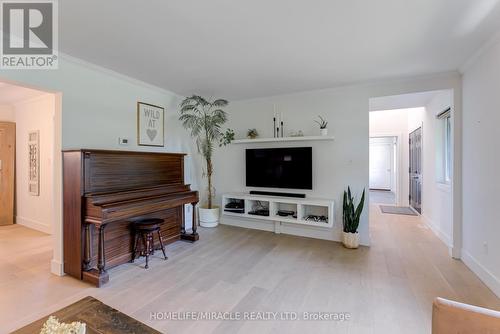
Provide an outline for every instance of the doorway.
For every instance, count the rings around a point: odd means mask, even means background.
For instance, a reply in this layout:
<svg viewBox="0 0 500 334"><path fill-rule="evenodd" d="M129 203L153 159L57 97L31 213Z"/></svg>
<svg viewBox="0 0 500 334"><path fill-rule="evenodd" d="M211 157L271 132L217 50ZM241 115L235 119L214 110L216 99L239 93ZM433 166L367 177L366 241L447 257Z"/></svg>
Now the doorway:
<svg viewBox="0 0 500 334"><path fill-rule="evenodd" d="M420 214L422 213L422 127L420 127L415 130L409 134L409 181L409 202L411 207Z"/></svg>
<svg viewBox="0 0 500 334"><path fill-rule="evenodd" d="M397 201L397 147L398 140L397 136L379 136L377 137L371 137L369 149L370 156L369 161L369 177L370 199L371 203L387 204L391 204L395 205Z"/></svg>
<svg viewBox="0 0 500 334"><path fill-rule="evenodd" d="M0 251L0 260L10 259L21 252L25 254L37 254L39 261L35 264L29 263L31 269L47 272L50 264L50 271L58 273L54 260L57 250L54 242L57 238L59 217L60 197L59 187L60 159L60 135L61 95L8 82L0 82L0 228L0 243L8 245ZM18 275L15 271L8 274L14 276ZM19 268L25 267L22 263L18 263Z"/></svg>
<svg viewBox="0 0 500 334"><path fill-rule="evenodd" d="M14 207L15 185L15 123L11 122L4 122L0 121L0 226L10 225L14 224Z"/></svg>
<svg viewBox="0 0 500 334"><path fill-rule="evenodd" d="M461 227L458 211L456 203L460 201L460 189L459 184L455 183L460 181L459 175L457 176L455 167L460 167L460 161L454 154L460 146L460 142L455 132L456 119L460 119L460 109L456 114L455 103L457 99L452 88L434 91L418 92L398 95L374 97L370 99L369 104L370 138L376 135L400 134L399 141L399 160L400 166L398 174L400 195L398 205L419 214L418 220L432 230L449 248L454 257L459 255Z"/></svg>

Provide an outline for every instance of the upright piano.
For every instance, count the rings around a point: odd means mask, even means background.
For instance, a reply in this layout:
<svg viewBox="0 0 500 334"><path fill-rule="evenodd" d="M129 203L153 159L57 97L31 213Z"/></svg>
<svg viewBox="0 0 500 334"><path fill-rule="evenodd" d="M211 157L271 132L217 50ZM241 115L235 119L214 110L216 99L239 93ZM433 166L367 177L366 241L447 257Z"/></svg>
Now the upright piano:
<svg viewBox="0 0 500 334"><path fill-rule="evenodd" d="M132 257L133 247L133 233L130 227L134 220L145 218L160 218L164 220L160 232L165 243L170 243L178 240L195 241L199 239L195 216L195 207L199 200L197 191L192 191L189 184L184 184L184 154L174 153L158 153L83 149L63 151L63 200L64 270L66 274L91 283L99 287L109 281L108 269L130 261ZM193 227L191 233L186 232L184 210L185 203L193 206Z"/></svg>

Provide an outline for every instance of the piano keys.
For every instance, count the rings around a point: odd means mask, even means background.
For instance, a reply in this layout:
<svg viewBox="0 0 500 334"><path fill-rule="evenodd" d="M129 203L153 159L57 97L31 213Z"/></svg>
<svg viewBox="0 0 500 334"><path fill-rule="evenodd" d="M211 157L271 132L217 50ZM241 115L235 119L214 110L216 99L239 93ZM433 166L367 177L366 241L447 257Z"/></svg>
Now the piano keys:
<svg viewBox="0 0 500 334"><path fill-rule="evenodd" d="M160 218L164 220L160 232L165 244L181 240L194 242L199 239L196 226L195 207L199 200L198 191L192 191L189 185L184 184L184 154L97 150L63 150L64 242L64 270L66 274L91 283L99 287L109 281L108 269L131 261L133 249L133 233L130 226L134 220L144 218ZM193 205L193 226L191 234L187 232L185 227L184 204Z"/></svg>

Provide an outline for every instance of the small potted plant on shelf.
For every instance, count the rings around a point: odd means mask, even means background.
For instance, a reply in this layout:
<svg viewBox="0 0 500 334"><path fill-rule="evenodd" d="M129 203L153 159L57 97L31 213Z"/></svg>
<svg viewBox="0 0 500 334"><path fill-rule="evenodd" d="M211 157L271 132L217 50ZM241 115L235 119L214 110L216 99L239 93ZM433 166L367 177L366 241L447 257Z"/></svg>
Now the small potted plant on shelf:
<svg viewBox="0 0 500 334"><path fill-rule="evenodd" d="M179 119L185 128L190 130L192 137L196 139L197 146L199 152L205 160L205 169L203 175L207 177L208 183L206 198L206 204L199 206L199 218L201 227L216 227L219 221L220 213L219 207L213 204L215 193L215 189L212 184L213 168L212 159L215 142L219 142L219 146L224 146L230 143L234 138L234 132L228 128L224 134L221 128L227 120L227 113L221 109L228 105L228 101L223 99L218 99L211 102L199 96L194 95L184 99L180 106L180 115Z"/></svg>
<svg viewBox="0 0 500 334"><path fill-rule="evenodd" d="M355 208L355 198L351 194L350 186L347 191L348 192L344 191L343 202L343 243L346 248L355 249L359 247L359 235L358 230L360 219L361 214L363 210L364 203L365 197L365 190L363 190L362 196L359 204Z"/></svg>
<svg viewBox="0 0 500 334"><path fill-rule="evenodd" d="M320 127L320 132L322 136L327 136L328 134L328 129L327 127L328 123L322 116L318 116L319 118L319 120L315 120L315 121Z"/></svg>
<svg viewBox="0 0 500 334"><path fill-rule="evenodd" d="M258 137L258 133L256 129L254 128L252 129L248 129L247 133L247 137L251 139L254 139Z"/></svg>

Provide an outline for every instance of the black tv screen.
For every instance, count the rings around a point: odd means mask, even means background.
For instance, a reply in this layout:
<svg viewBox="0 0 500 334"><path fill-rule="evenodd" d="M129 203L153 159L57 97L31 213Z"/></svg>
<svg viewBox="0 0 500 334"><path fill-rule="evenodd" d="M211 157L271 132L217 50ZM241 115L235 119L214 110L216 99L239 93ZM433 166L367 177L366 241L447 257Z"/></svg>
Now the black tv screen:
<svg viewBox="0 0 500 334"><path fill-rule="evenodd" d="M251 187L285 188L294 189L312 189L312 147L298 147L296 148L249 149L246 150L246 186Z"/></svg>

